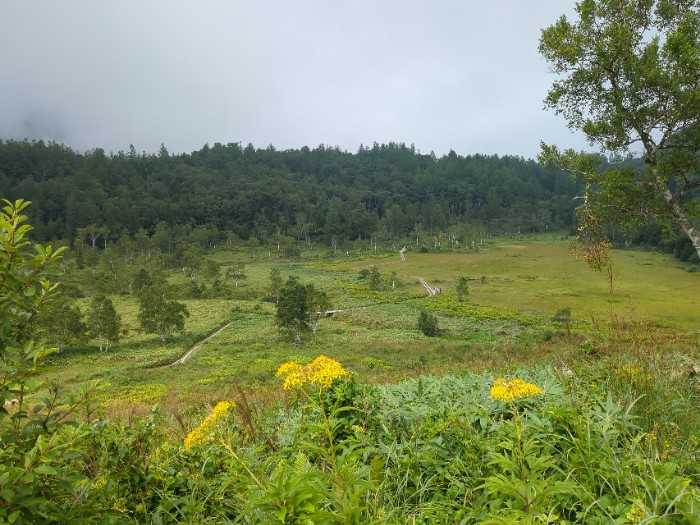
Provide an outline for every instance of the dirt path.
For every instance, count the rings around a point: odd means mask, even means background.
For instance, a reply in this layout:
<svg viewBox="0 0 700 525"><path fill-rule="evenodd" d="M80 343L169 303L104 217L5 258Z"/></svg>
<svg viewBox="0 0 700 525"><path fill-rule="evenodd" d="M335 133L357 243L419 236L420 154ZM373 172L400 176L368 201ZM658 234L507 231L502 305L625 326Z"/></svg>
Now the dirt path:
<svg viewBox="0 0 700 525"><path fill-rule="evenodd" d="M193 355L200 350L203 345L211 339L220 334L224 330L233 324L233 320L232 322L227 323L205 338L201 340L191 347L188 352L179 359L172 364L175 365L183 364Z"/></svg>

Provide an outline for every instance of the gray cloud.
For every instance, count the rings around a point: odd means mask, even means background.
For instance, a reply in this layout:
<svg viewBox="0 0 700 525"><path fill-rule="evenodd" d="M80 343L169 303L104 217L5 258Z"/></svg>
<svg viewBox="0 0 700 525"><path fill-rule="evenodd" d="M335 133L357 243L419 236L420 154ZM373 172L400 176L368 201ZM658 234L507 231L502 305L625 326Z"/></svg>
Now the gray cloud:
<svg viewBox="0 0 700 525"><path fill-rule="evenodd" d="M573 2L504 0L495 2L364 0L333 3L319 0L242 2L238 1L117 1L17 2L0 0L0 46L5 52L0 93L0 137L56 140L80 149L126 150L131 143L139 150L156 151L161 142L174 152L198 150L205 142L251 142L261 147L273 144L279 149L327 144L354 151L362 143L397 141L415 144L421 151L512 154L535 157L540 139L578 148L586 147L582 137L570 133L561 119L542 110L542 101L552 80L536 50L539 31L573 6Z"/></svg>

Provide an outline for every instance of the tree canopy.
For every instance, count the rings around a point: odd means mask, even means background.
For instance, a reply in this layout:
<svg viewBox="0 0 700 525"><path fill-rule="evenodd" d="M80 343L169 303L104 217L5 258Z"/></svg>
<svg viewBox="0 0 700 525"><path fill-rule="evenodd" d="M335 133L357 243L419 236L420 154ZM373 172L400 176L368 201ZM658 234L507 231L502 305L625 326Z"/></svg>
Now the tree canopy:
<svg viewBox="0 0 700 525"><path fill-rule="evenodd" d="M318 326L318 322L322 314L331 307L330 299L324 291L316 289L314 285L310 283L305 285L291 276L279 290L277 304L276 319L280 332L296 341L300 341L303 333L311 331L315 334Z"/></svg>
<svg viewBox="0 0 700 525"><path fill-rule="evenodd" d="M111 299L103 294L99 294L92 299L88 312L87 319L90 334L98 338L100 351L108 351L111 343L119 341L121 329L121 317L117 313L115 308Z"/></svg>
<svg viewBox="0 0 700 525"><path fill-rule="evenodd" d="M590 143L613 155L613 162L603 162L600 156L559 150L556 146L544 145L540 159L545 165L554 165L580 176L586 184L582 202L578 209L580 229L592 253L606 245L604 225L610 221L631 229L654 217L664 224L681 228L700 255L700 233L695 226L700 215L698 205L700 183L698 147L700 143L700 9L697 0L583 0L576 3L577 20L571 21L564 15L553 25L542 31L539 49L557 78L549 91L545 102L547 107L564 116L570 128L583 131ZM644 162L640 169L623 159L630 153L640 153Z"/></svg>
<svg viewBox="0 0 700 525"><path fill-rule="evenodd" d="M188 310L184 304L176 301L167 299L164 290L157 286L149 286L141 289L138 294L139 310L137 317L141 327L145 332L156 334L160 337L161 341L165 341L173 331L184 331L185 318L190 315Z"/></svg>
<svg viewBox="0 0 700 525"><path fill-rule="evenodd" d="M121 152L110 154L98 149L80 154L60 144L22 141L0 141L0 186L9 198L26 198L34 200L31 216L38 239L66 239L85 248L84 258L128 234L141 252L171 253L179 240L206 248L238 239L270 245L286 240L340 245L360 239L396 240L410 237L432 242L432 232L449 232L450 241L463 245L471 240L466 223L491 234L522 233L565 229L573 226L575 183L555 170L543 168L534 161L512 156L458 155L454 152L439 158L401 143L375 144L352 153L325 146L292 150L258 149L236 143L210 145L188 154L163 156Z"/></svg>
<svg viewBox="0 0 700 525"><path fill-rule="evenodd" d="M300 341L302 333L310 331L310 319L309 315L311 307L311 298L309 294L309 289L295 278L290 277L279 292L279 297L277 302L276 319L280 332L291 337L296 341Z"/></svg>

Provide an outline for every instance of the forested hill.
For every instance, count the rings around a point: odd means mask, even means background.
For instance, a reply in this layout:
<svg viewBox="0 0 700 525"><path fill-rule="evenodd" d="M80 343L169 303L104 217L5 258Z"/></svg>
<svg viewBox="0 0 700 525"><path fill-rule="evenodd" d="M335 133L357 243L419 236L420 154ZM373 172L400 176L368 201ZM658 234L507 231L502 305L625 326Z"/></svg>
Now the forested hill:
<svg viewBox="0 0 700 525"><path fill-rule="evenodd" d="M197 242L213 243L233 233L246 240L253 236L262 241L273 235L331 243L373 238L400 239L414 233L446 232L466 224L494 234L523 233L573 227L575 183L565 174L540 167L536 162L512 156L459 156L453 152L440 158L423 154L403 144L372 145L351 153L330 147L279 151L271 146L263 150L237 144L207 146L190 154L170 155L164 146L158 154L138 154L134 149L109 155L99 148L82 154L60 144L22 141L0 141L0 196L9 199L23 198L33 201L30 213L36 239L74 239L79 228L102 227L107 239L115 239L126 232L132 235L142 229L151 235L159 228L178 228L182 234L198 231Z"/></svg>

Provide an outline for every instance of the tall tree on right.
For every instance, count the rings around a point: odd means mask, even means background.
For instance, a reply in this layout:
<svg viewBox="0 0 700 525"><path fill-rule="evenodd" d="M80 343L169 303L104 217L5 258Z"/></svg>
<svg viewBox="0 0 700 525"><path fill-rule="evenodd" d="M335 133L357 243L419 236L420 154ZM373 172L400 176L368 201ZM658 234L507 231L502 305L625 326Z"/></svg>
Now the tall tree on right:
<svg viewBox="0 0 700 525"><path fill-rule="evenodd" d="M580 0L576 5L577 19L572 21L563 16L553 25L542 31L538 49L557 76L545 100L546 106L565 117L570 128L583 131L590 144L613 156L614 163L601 163L601 156L560 150L555 146L543 144L539 161L546 165L556 166L583 178L586 190L578 210L580 236L590 264L601 263L607 244L604 227L607 222L632 228L652 217L669 226L676 226L686 234L700 256L700 232L696 226L700 213L698 203L700 180L700 3L696 0ZM641 170L619 161L626 155L641 152L645 166Z"/></svg>

